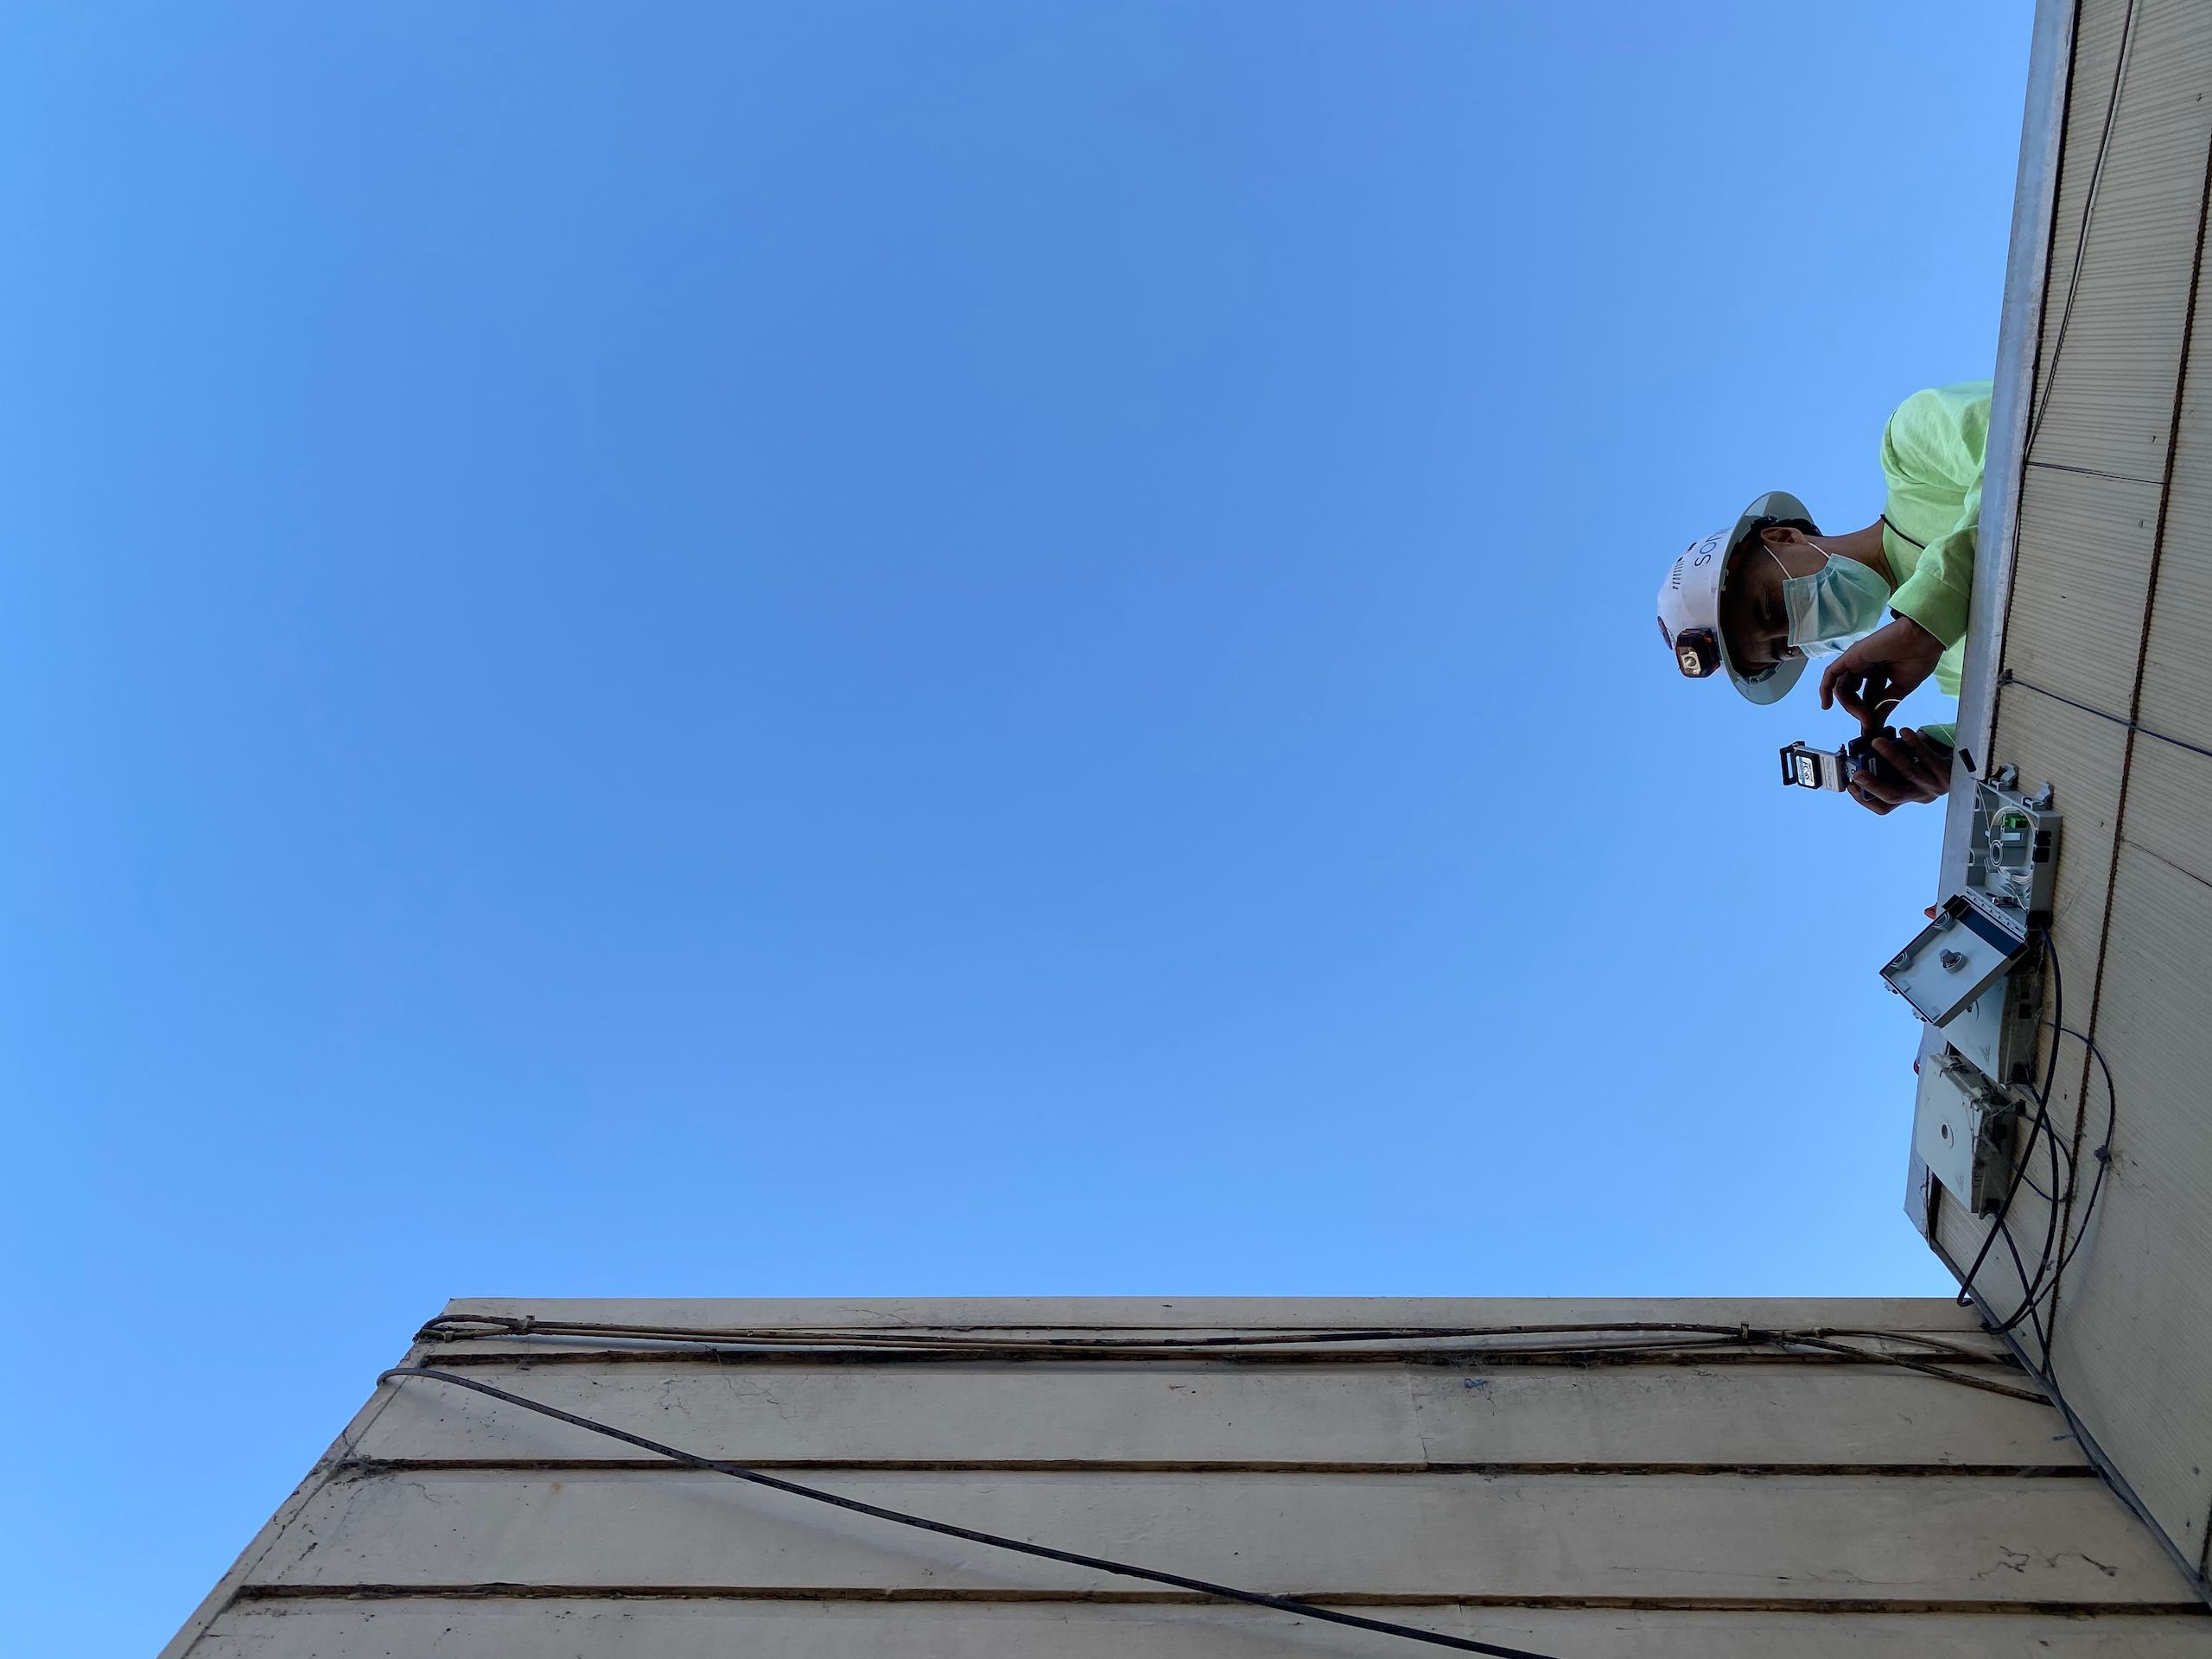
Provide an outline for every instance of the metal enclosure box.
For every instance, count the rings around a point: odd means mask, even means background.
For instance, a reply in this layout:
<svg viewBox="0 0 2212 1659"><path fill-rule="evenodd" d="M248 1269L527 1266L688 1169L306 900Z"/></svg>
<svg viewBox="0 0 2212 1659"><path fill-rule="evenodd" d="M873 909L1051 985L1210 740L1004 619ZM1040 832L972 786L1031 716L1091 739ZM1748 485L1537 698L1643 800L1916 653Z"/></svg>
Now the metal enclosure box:
<svg viewBox="0 0 2212 1659"><path fill-rule="evenodd" d="M2012 1187L2021 1108L2009 1086L2033 1087L2043 988L2037 945L2048 922L2058 819L2048 785L2030 798L2014 791L2010 771L1978 786L1966 887L1947 898L1922 931L1882 969L1884 978L1942 1039L1924 1047L1915 1110L1913 1151L1931 1178L1971 1215L1986 1215L2002 1207Z"/></svg>
<svg viewBox="0 0 2212 1659"><path fill-rule="evenodd" d="M2026 953L2029 942L2024 926L2018 932L1980 894L1970 890L1948 898L1931 923L1881 970L1883 978L1929 1024L1942 1028L1998 983Z"/></svg>
<svg viewBox="0 0 2212 1659"><path fill-rule="evenodd" d="M1929 925L1880 971L1929 1024L1947 1028L1967 1009L1980 1007L1969 1040L1953 1044L1972 1052L1986 1074L2001 1082L2014 1080L2009 1046L2020 1046L2007 1027L2019 1016L2019 997L2006 998L1999 982L2026 957L2033 930L2048 925L2060 815L2052 810L2049 785L2028 797L2014 790L2009 768L1978 787L1965 887L1947 898ZM2035 1008L2026 1007L2031 1061Z"/></svg>
<svg viewBox="0 0 2212 1659"><path fill-rule="evenodd" d="M1934 1177L1961 1205L1975 1214L1989 1213L2001 1203L2012 1179L2018 1111L2012 1100L1983 1077L1975 1065L1948 1051L1939 1065L1932 1058L1921 1065L1914 1130L1914 1149Z"/></svg>
<svg viewBox="0 0 2212 1659"><path fill-rule="evenodd" d="M2039 961L2023 961L1942 1027L1942 1039L1996 1083L2031 1086L2035 1083L2037 1047L2037 1018L2041 1006L2043 981Z"/></svg>
<svg viewBox="0 0 2212 1659"><path fill-rule="evenodd" d="M2024 917L2026 926L2044 925L2050 922L2056 840L2062 817L2052 809L2050 785L2028 797L2010 788L2010 768L1977 791L1976 810L1968 856L1967 890L1983 893L2000 912Z"/></svg>

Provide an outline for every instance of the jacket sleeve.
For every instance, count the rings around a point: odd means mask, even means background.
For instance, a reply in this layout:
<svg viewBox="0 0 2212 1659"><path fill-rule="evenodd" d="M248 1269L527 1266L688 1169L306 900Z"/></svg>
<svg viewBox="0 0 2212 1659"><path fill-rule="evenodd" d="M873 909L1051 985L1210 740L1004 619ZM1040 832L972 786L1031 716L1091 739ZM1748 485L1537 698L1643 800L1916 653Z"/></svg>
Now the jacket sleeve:
<svg viewBox="0 0 2212 1659"><path fill-rule="evenodd" d="M1899 407L1884 432L1884 469L1891 479L1963 496L1962 511L1951 530L1928 545L1913 573L1892 595L1891 608L1918 623L1947 646L1957 643L1966 631L1980 502L1989 403L1986 391L1967 397L1960 388L1942 388L1917 393Z"/></svg>

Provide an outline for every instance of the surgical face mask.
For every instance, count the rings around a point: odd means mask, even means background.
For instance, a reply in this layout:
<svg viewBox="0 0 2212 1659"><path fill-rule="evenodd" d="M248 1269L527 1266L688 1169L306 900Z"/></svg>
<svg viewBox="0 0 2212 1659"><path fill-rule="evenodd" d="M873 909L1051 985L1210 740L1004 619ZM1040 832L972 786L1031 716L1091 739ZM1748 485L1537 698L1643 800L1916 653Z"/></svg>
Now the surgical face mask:
<svg viewBox="0 0 2212 1659"><path fill-rule="evenodd" d="M1822 550L1826 562L1821 569L1803 577L1790 576L1783 565L1783 593L1788 625L1787 641L1809 658L1838 654L1877 627L1892 592L1875 571L1859 561L1835 556ZM1768 550L1780 567L1779 556Z"/></svg>

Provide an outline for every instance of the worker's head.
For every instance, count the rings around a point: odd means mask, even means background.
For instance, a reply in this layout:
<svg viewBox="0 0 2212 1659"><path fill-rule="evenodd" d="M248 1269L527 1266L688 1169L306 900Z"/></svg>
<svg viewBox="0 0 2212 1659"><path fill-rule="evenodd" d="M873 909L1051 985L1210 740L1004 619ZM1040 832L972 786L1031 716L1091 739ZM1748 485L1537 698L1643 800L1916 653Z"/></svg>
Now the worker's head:
<svg viewBox="0 0 2212 1659"><path fill-rule="evenodd" d="M1789 614L1784 601L1784 581L1815 574L1827 558L1809 538L1820 533L1809 518L1757 517L1726 556L1718 597L1718 626L1728 661L1745 676L1755 677L1802 653L1789 644Z"/></svg>
<svg viewBox="0 0 2212 1659"><path fill-rule="evenodd" d="M1659 627L1683 676L1700 679L1724 671L1743 696L1756 703L1771 702L1784 696L1804 670L1803 658L1789 653L1787 616L1778 634L1768 627L1782 602L1784 573L1768 551L1770 537L1775 538L1774 555L1808 565L1807 535L1817 533L1802 501L1777 490L1755 499L1733 525L1694 543L1673 562L1658 593ZM1752 582L1752 573L1761 565L1773 576Z"/></svg>
<svg viewBox="0 0 2212 1659"><path fill-rule="evenodd" d="M1795 497L1775 491L1755 500L1732 527L1694 543L1674 562L1658 594L1660 627L1684 676L1703 678L1724 669L1742 696L1755 702L1771 702L1787 693L1811 658L1840 651L1878 625L1892 591L1885 574L1868 563L1865 553L1840 550L1840 544L1859 538L1825 538Z"/></svg>

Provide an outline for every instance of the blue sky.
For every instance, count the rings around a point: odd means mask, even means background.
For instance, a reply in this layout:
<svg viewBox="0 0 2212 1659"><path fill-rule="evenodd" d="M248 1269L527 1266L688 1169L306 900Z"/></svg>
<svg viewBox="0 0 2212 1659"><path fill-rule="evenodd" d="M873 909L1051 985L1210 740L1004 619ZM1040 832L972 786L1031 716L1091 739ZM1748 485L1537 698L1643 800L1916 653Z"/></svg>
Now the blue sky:
<svg viewBox="0 0 2212 1659"><path fill-rule="evenodd" d="M1763 711L1675 676L1650 618L1664 561L1776 486L1845 529L1879 510L1878 429L1904 395L1991 369L2024 73L2028 9L1996 3L1518 7L1461 0L126 7L74 0L0 13L0 1079L11 1146L4 1219L20 1361L5 1370L8 1595L26 1650L139 1656L169 1634L429 1315L453 1294L1853 1294L1947 1288L1901 1214L1915 1028L1874 973L1932 897L1938 823L1780 789L1776 747L1845 730L1802 696Z"/></svg>

